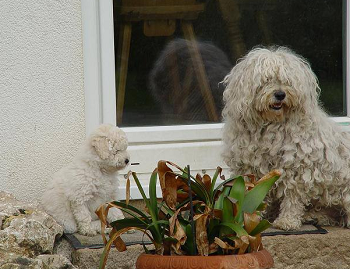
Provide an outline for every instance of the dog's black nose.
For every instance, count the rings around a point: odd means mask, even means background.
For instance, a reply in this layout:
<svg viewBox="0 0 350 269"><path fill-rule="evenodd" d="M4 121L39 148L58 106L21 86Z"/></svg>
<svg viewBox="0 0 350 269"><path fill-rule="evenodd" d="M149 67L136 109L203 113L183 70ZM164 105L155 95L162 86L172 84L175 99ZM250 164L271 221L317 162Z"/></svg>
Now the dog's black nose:
<svg viewBox="0 0 350 269"><path fill-rule="evenodd" d="M285 92L280 90L276 92L275 91L274 95L277 100L282 101L286 96Z"/></svg>
<svg viewBox="0 0 350 269"><path fill-rule="evenodd" d="M129 163L129 159L126 159L125 162L125 164L128 164Z"/></svg>

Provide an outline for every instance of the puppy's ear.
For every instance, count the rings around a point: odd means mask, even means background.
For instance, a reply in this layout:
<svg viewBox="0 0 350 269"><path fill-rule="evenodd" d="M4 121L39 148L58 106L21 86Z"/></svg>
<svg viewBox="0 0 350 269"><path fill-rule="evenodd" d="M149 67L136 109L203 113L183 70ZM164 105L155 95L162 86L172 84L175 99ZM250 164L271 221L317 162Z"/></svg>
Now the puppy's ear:
<svg viewBox="0 0 350 269"><path fill-rule="evenodd" d="M96 151L99 157L104 160L105 159L107 159L109 155L109 143L107 138L105 137L97 136L92 139L92 145Z"/></svg>

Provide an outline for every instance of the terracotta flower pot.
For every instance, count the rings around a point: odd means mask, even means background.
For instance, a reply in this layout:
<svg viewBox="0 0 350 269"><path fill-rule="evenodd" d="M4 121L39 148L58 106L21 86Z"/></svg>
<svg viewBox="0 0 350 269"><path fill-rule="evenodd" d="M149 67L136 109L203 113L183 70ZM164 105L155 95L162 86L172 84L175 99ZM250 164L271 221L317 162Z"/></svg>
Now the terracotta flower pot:
<svg viewBox="0 0 350 269"><path fill-rule="evenodd" d="M249 269L260 269L271 268L274 264L271 254L266 250L262 250L254 253L249 253L241 255L234 255L202 256L166 256L146 254L141 254L138 258L136 264L136 269Z"/></svg>

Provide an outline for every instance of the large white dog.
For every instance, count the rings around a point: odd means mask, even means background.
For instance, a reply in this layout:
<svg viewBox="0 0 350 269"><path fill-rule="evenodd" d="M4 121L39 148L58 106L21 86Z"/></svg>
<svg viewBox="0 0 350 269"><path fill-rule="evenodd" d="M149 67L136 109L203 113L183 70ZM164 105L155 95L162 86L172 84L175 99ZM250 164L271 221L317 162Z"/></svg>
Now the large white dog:
<svg viewBox="0 0 350 269"><path fill-rule="evenodd" d="M339 127L329 119L318 103L319 91L318 81L308 62L285 47L276 47L271 49L261 48L253 49L235 66L225 79L226 88L224 92L224 100L225 104L223 115L225 123L223 139L225 148L224 159L234 175L251 173L261 176L273 169L280 169L283 173L275 187L270 193L270 201L279 206L279 213L277 219L273 222L275 227L287 230L299 228L304 221L316 220L323 225L339 223L350 227L350 219L345 218L350 215L350 135L341 131Z"/></svg>
<svg viewBox="0 0 350 269"><path fill-rule="evenodd" d="M42 198L42 204L45 210L51 215L63 226L66 233L73 233L78 232L81 234L91 236L100 231L101 226L95 211L101 204L117 199L116 193L118 185L117 171L124 168L129 163L129 155L127 151L128 142L125 133L117 127L110 125L104 124L94 131L81 148L78 154L74 160L55 174L49 184ZM111 208L108 216L110 221L123 218L123 214L119 209Z"/></svg>

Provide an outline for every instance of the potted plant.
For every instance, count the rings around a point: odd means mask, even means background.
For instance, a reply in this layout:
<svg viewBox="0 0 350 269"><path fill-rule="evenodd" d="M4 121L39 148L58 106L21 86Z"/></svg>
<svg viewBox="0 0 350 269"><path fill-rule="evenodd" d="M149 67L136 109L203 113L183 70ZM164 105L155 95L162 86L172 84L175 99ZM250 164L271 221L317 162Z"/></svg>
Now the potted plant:
<svg viewBox="0 0 350 269"><path fill-rule="evenodd" d="M167 268L216 268L269 268L273 266L273 260L270 254L263 248L260 233L272 225L260 215L265 207L263 200L280 175L280 171L274 170L258 180L252 175L239 176L226 179L221 175L222 169L218 167L212 179L208 174L191 176L189 166L184 169L173 163L166 161L159 161L157 169L152 173L149 184L149 197L147 197L135 172L131 173L144 200L148 214L128 204L128 195L125 203L117 201L110 202L106 205L102 205L97 212L102 224L102 233L105 243L105 247L100 262L100 268L104 268L112 243L120 252L127 249L120 235L132 229L140 230L153 242L154 250L150 252L144 244L145 254L140 255L136 263L136 269ZM106 218L108 211L112 206L120 209L132 217L107 223ZM156 196L156 184L159 176L163 199L159 202ZM108 224L112 229L107 240L104 235L104 229ZM170 167L176 168L179 172L174 172ZM217 184L219 177L223 181ZM128 178L127 187L131 183Z"/></svg>

